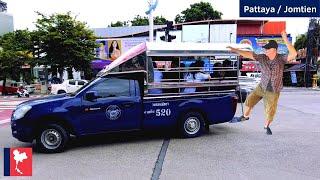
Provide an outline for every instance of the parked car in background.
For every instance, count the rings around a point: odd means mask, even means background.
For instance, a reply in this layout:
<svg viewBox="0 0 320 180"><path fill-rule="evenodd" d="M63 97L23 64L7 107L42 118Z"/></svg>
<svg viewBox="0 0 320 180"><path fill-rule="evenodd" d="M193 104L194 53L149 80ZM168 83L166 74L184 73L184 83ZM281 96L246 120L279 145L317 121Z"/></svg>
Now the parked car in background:
<svg viewBox="0 0 320 180"><path fill-rule="evenodd" d="M35 88L36 89L34 85L25 85L24 87L28 92L30 94L35 92Z"/></svg>
<svg viewBox="0 0 320 180"><path fill-rule="evenodd" d="M89 82L85 80L75 80L71 79L69 80L65 80L63 83L59 84L51 84L51 94L55 94L72 93L74 92L83 86Z"/></svg>
<svg viewBox="0 0 320 180"><path fill-rule="evenodd" d="M9 94L16 94L17 91L19 86L17 85L19 85L16 81L10 80L6 80L5 89L6 93ZM0 92L2 93L4 92L3 81L0 81Z"/></svg>

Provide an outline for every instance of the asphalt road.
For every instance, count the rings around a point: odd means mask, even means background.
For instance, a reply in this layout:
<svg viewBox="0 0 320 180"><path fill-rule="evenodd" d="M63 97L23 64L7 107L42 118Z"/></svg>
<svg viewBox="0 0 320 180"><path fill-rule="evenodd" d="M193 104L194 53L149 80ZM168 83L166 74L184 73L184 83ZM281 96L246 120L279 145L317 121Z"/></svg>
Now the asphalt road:
<svg viewBox="0 0 320 180"><path fill-rule="evenodd" d="M149 179L153 178L168 179L275 179L320 179L320 91L294 91L283 92L280 98L278 112L272 125L273 135L269 136L265 134L263 127L264 116L263 111L263 104L259 103L255 108L250 120L242 123L214 125L210 127L210 132L201 137L192 139L167 138L159 134L129 134L96 136L73 140L67 152L56 154L40 154L34 151L33 158L33 179ZM7 147L31 147L31 144L22 143L11 137L11 132L8 125L1 125L0 130L0 148ZM0 158L0 179L3 178L3 167L2 158ZM237 115L241 112L239 105Z"/></svg>

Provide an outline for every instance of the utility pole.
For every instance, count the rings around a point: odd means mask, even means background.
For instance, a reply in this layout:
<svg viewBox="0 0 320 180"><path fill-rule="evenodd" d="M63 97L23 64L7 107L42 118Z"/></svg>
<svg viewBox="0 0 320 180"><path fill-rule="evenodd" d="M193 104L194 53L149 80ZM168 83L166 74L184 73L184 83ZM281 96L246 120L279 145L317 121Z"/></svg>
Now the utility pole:
<svg viewBox="0 0 320 180"><path fill-rule="evenodd" d="M146 12L146 13L149 17L149 42L153 42L154 25L153 18L153 12L157 6L158 2L158 0L150 0L149 3L149 8Z"/></svg>
<svg viewBox="0 0 320 180"><path fill-rule="evenodd" d="M149 14L149 42L153 42L154 24L153 18L153 14L152 11L154 10L151 10Z"/></svg>

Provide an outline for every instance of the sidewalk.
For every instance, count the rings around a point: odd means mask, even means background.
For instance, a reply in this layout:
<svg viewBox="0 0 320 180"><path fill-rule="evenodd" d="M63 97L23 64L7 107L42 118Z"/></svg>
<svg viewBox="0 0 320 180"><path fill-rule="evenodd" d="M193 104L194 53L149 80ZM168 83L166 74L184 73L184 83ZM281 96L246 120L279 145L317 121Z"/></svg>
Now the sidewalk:
<svg viewBox="0 0 320 180"><path fill-rule="evenodd" d="M310 88L302 87L283 87L283 92L289 92L304 91L320 91L320 87L316 88L314 88L308 87Z"/></svg>

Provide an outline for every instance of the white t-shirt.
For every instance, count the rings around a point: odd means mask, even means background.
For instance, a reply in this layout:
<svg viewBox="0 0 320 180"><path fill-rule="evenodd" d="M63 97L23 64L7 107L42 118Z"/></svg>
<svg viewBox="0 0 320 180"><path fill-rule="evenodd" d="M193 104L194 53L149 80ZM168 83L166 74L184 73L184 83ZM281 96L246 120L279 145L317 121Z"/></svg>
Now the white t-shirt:
<svg viewBox="0 0 320 180"><path fill-rule="evenodd" d="M185 82L201 82L205 80L210 78L211 76L209 74L201 73L203 72L199 72L195 74L195 79L194 79L192 74L191 73L187 73L185 77L183 78L187 81ZM185 88L183 92L186 93L191 93L196 91L196 88L195 87L191 87L189 88Z"/></svg>

